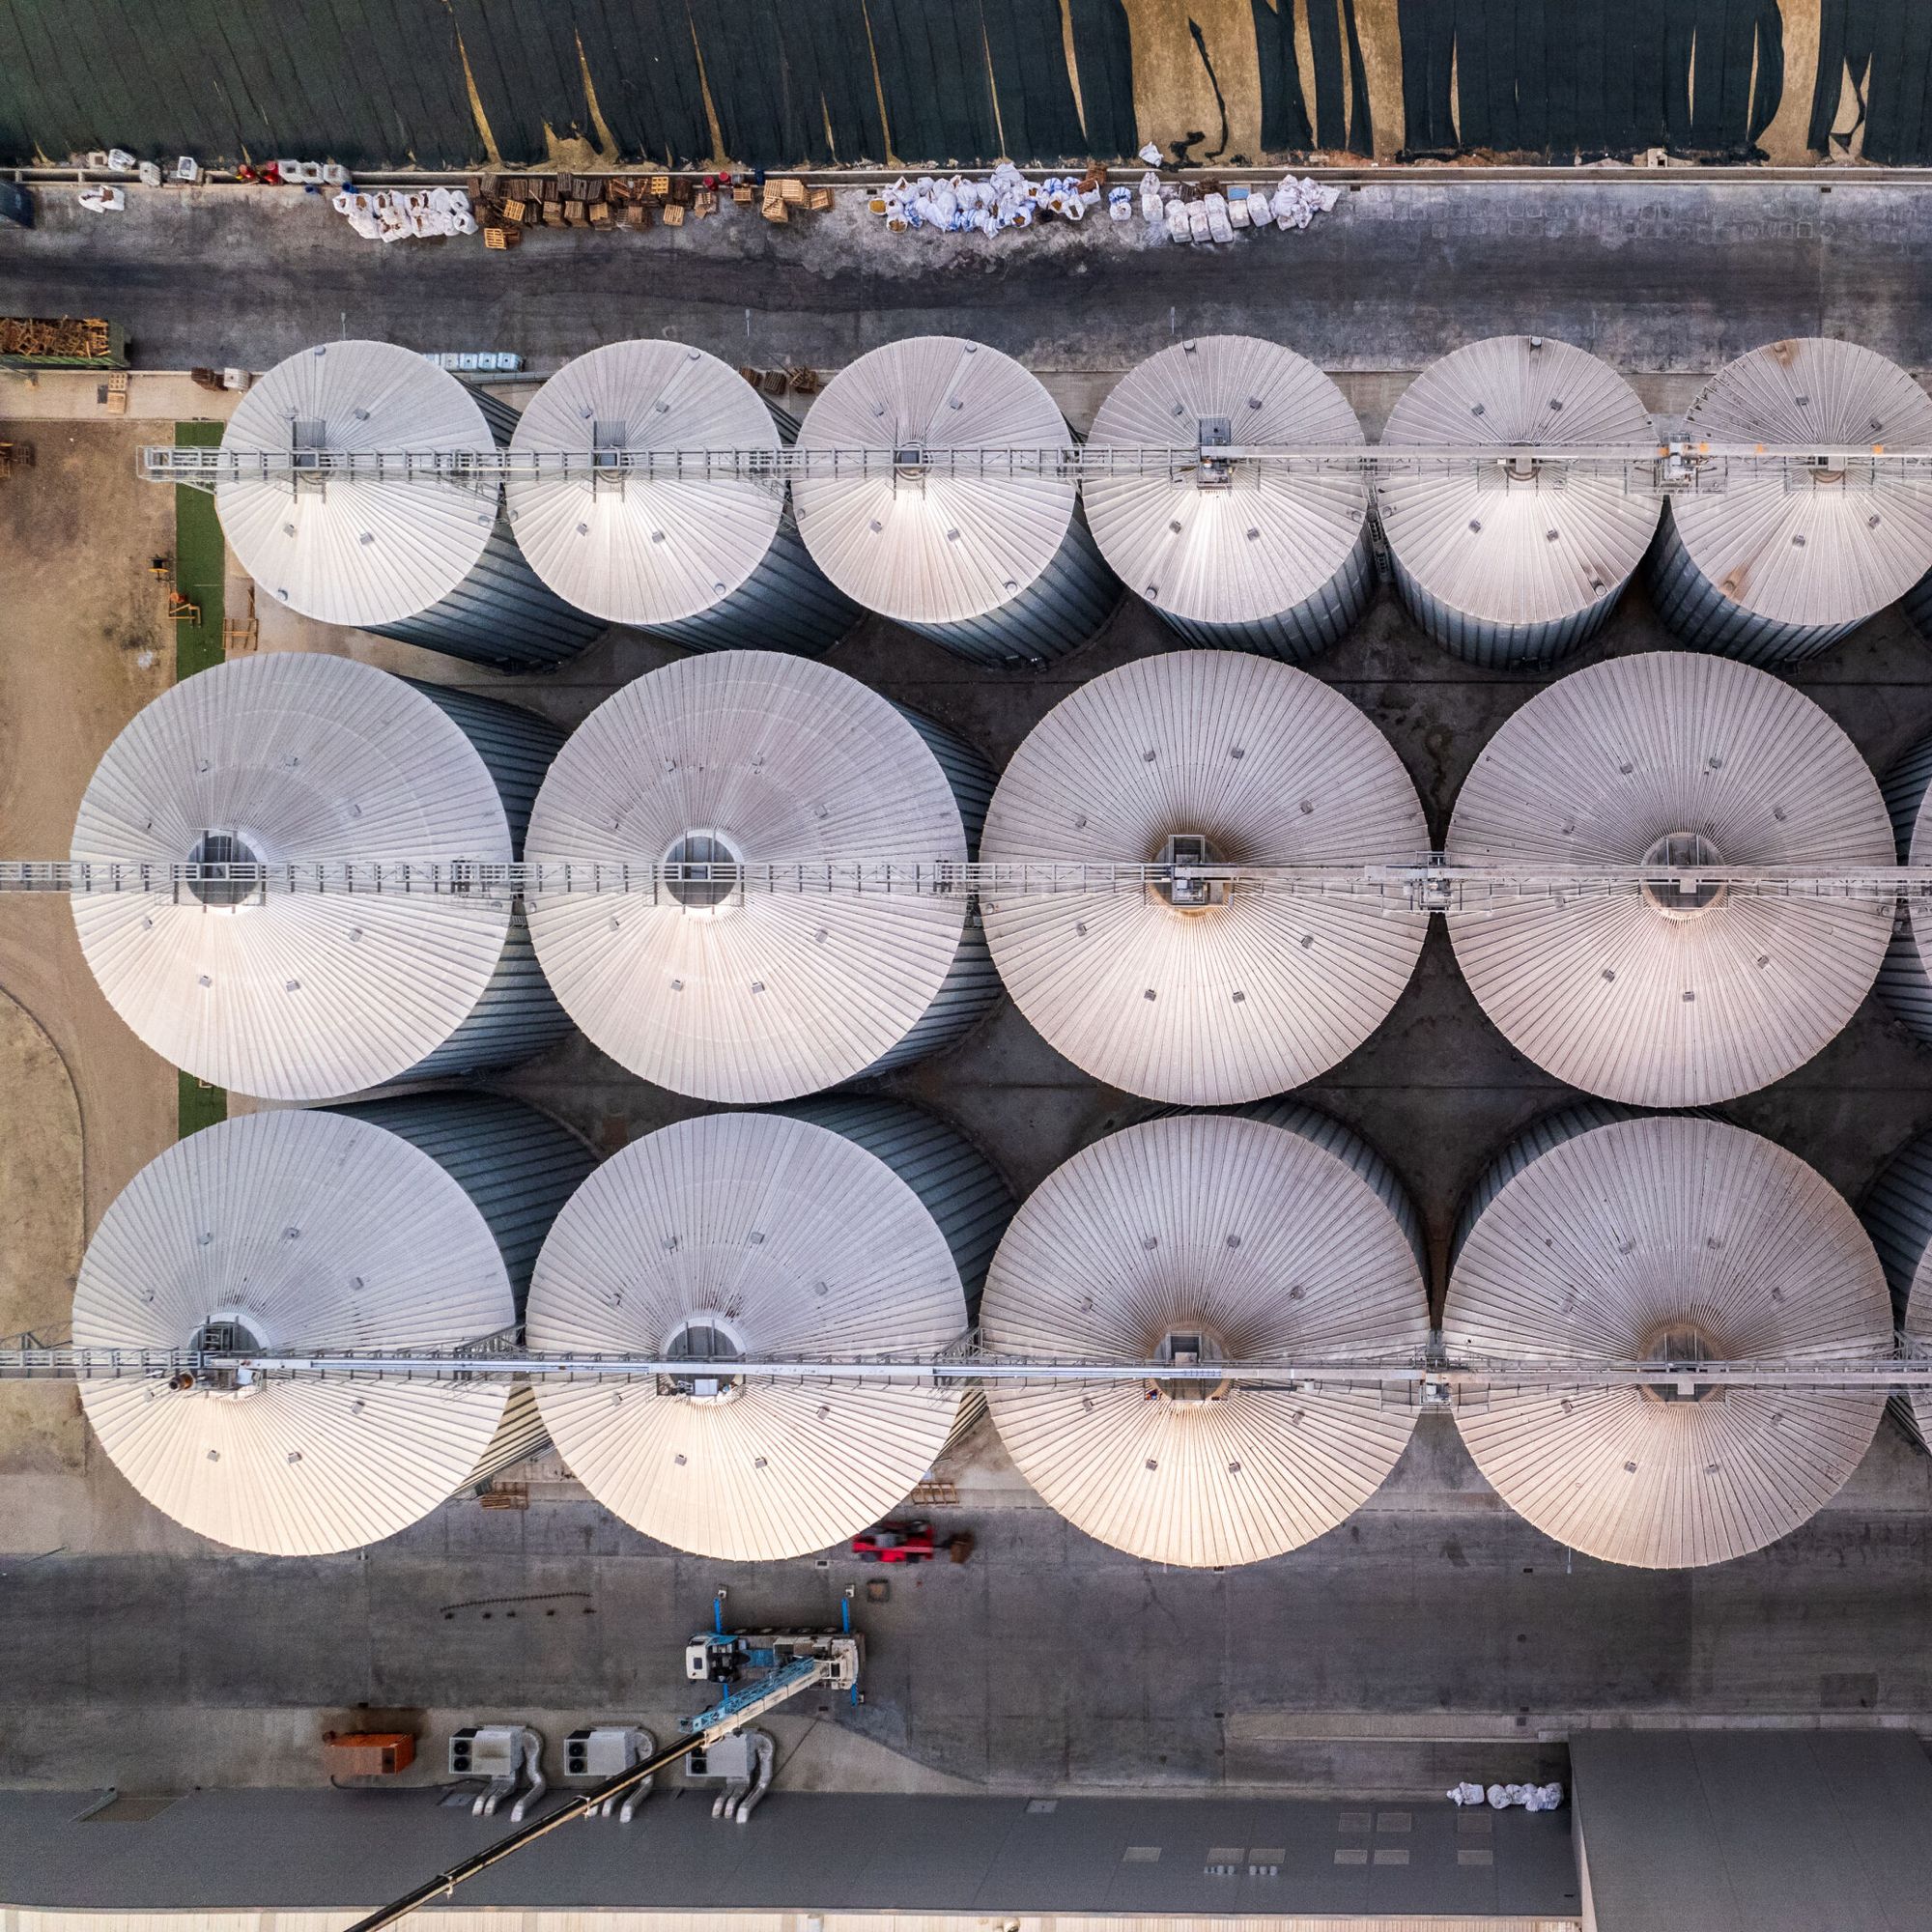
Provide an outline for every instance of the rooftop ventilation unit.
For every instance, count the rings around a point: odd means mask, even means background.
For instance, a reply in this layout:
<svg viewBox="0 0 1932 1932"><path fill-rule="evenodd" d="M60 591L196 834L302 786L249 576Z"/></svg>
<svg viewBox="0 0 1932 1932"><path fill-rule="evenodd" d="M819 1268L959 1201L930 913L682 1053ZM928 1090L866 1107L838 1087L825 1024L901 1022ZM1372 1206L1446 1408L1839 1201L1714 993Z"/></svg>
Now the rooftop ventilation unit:
<svg viewBox="0 0 1932 1932"><path fill-rule="evenodd" d="M1282 345L1244 336L1210 336L1171 345L1137 365L1113 389L1095 416L1094 445L1192 450L1192 458L1168 467L1095 475L1083 485L1083 497L1095 541L1120 578L1195 646L1242 648L1302 664L1341 639L1365 611L1376 578L1367 530L1367 490L1358 469L1322 470L1219 456L1221 449L1358 445L1364 440L1353 412L1332 379Z"/></svg>
<svg viewBox="0 0 1932 1932"><path fill-rule="evenodd" d="M1094 1078L1130 1093L1183 1105L1254 1100L1310 1081L1351 1052L1385 1019L1410 976L1426 933L1427 915L1371 895L1318 896L1242 888L1193 873L1192 867L1413 864L1429 842L1415 788L1390 744L1348 699L1299 669L1243 653L1200 650L1140 660L1082 684L1034 729L1007 767L987 816L982 855L987 862L1190 867L1139 888L1101 881L1046 893L981 893L982 918L994 959L1017 1006L1049 1043Z"/></svg>
<svg viewBox="0 0 1932 1932"><path fill-rule="evenodd" d="M1771 1142L1711 1119L1662 1116L1605 1121L1598 1108L1553 1116L1507 1151L1477 1188L1454 1262L1441 1330L1449 1352L1557 1364L1579 1357L1668 1365L1656 1381L1566 1389L1558 1367L1540 1387L1521 1369L1457 1412L1473 1460L1506 1503L1550 1538L1602 1560L1650 1568L1689 1568L1745 1555L1793 1531L1828 1503L1866 1453L1886 1403L1884 1389L1823 1390L1732 1385L1697 1377L1702 1363L1769 1358L1826 1363L1884 1357L1892 1332L1884 1272L1856 1215L1815 1171Z"/></svg>
<svg viewBox="0 0 1932 1932"><path fill-rule="evenodd" d="M81 1349L267 1352L327 1344L346 1350L447 1350L499 1335L518 1321L536 1250L557 1209L593 1165L587 1150L554 1122L521 1103L482 1095L431 1094L327 1111L271 1110L217 1123L179 1143L145 1167L112 1204L87 1249L74 1296L73 1341ZM269 1555L315 1555L358 1548L396 1534L467 1487L543 1444L527 1393L502 1381L272 1378L209 1373L175 1384L140 1378L83 1380L80 1399L103 1449L152 1505L213 1542Z"/></svg>
<svg viewBox="0 0 1932 1932"><path fill-rule="evenodd" d="M1012 1207L992 1167L952 1129L908 1106L880 1100L838 1099L776 1113L722 1113L672 1124L629 1145L593 1174L558 1218L536 1269L527 1330L534 1349L662 1355L683 1366L655 1383L548 1383L537 1400L568 1465L613 1514L661 1543L724 1560L776 1560L817 1551L861 1532L907 1496L948 1440L959 1392L931 1384L742 1380L731 1364L762 1356L934 1353L962 1340L989 1255Z"/></svg>
<svg viewBox="0 0 1932 1932"><path fill-rule="evenodd" d="M483 698L406 680L345 658L290 651L236 660L202 671L152 700L110 745L83 797L71 843L74 861L242 866L168 894L75 892L71 902L83 952L110 1004L150 1047L201 1080L279 1101L333 1099L391 1082L513 1063L563 1038L569 1024L541 979L523 922L502 896L263 890L255 867L412 862L509 864L517 855L532 799L562 735L541 718Z"/></svg>
<svg viewBox="0 0 1932 1932"><path fill-rule="evenodd" d="M1860 462L1875 450L1932 452L1932 402L1908 373L1868 349L1834 339L1796 338L1764 346L1728 364L1708 383L1686 413L1688 436L1720 445L1800 445L1818 451L1811 465L1754 473L1735 468L1720 489L1675 496L1653 564L1653 592L1662 617L1685 643L1771 668L1802 661L1822 652L1917 584L1932 565L1932 481Z"/></svg>
<svg viewBox="0 0 1932 1932"><path fill-rule="evenodd" d="M964 862L977 836L992 775L971 749L835 669L780 653L728 650L672 663L623 688L592 713L560 753L532 815L527 856L543 866L693 866L658 891L555 893L533 903L530 929L556 996L597 1045L635 1073L679 1093L738 1104L788 1099L916 1058L959 1038L997 999L998 982L978 931L966 929L963 895L816 889L827 868L851 859L915 866Z"/></svg>
<svg viewBox="0 0 1932 1932"><path fill-rule="evenodd" d="M747 641L810 655L829 649L861 616L858 607L833 589L805 548L785 503L782 478L741 473L738 462L792 441L798 425L719 358L668 340L632 340L605 346L572 360L543 385L525 411L510 440L513 450L551 467L507 485L508 515L523 552L543 581L565 601L609 622L637 627L693 649L717 649ZM663 467L622 468L627 459L653 459ZM590 458L566 470L563 458Z"/></svg>
<svg viewBox="0 0 1932 1932"><path fill-rule="evenodd" d="M1892 845L1879 787L1855 746L1815 703L1765 672L1698 654L1656 653L1608 661L1572 673L1529 699L1497 730L1464 781L1448 832L1449 864L1517 868L1659 866L1678 875L1644 885L1470 895L1447 915L1460 968L1487 1013L1513 1043L1547 1071L1583 1091L1644 1106L1704 1105L1759 1089L1811 1059L1847 1024L1878 974L1892 925L1890 900L1735 888L1697 876L1698 866L1852 868L1890 865Z"/></svg>
<svg viewBox="0 0 1932 1932"><path fill-rule="evenodd" d="M893 343L863 355L834 377L814 402L797 438L800 451L871 452L879 460L818 468L794 481L793 501L801 534L822 571L843 593L971 661L993 666L1059 658L1088 639L1110 613L1119 594L1078 510L1074 476L1062 471L1056 455L1070 440L1066 421L1038 380L1011 358L986 346L945 335ZM1007 462L1013 451L1043 453L1037 469Z"/></svg>
<svg viewBox="0 0 1932 1932"><path fill-rule="evenodd" d="M1497 456L1490 462L1418 460L1414 469L1383 471L1375 490L1398 588L1414 620L1442 646L1472 662L1493 668L1529 668L1550 665L1587 640L1603 624L1650 544L1659 517L1659 498L1647 490L1633 490L1620 470ZM1381 437L1384 448L1454 446L1480 460L1486 451L1555 445L1651 444L1654 434L1648 413L1625 379L1592 355L1552 338L1521 335L1491 338L1459 349L1426 368L1396 402Z"/></svg>
<svg viewBox="0 0 1932 1932"><path fill-rule="evenodd" d="M321 622L369 631L505 669L545 669L577 654L600 635L604 623L565 605L530 569L499 512L496 480L412 474L407 458L508 443L516 412L412 352L388 343L347 340L316 346L277 363L243 395L222 437L223 452L291 459L293 472L222 482L214 496L224 533L243 567L274 601ZM397 458L387 474L335 472L331 458Z"/></svg>
<svg viewBox="0 0 1932 1932"><path fill-rule="evenodd" d="M1151 1562L1210 1567L1258 1561L1299 1547L1343 1522L1383 1481L1406 1446L1416 1411L1369 1387L1225 1384L1210 1377L1215 1360L1290 1361L1319 1355L1420 1355L1428 1341L1427 1298L1415 1213L1381 1158L1336 1122L1293 1102L1275 1101L1238 1114L1172 1115L1105 1137L1059 1167L1023 1205L992 1264L980 1320L986 1346L998 1354L1140 1358L1211 1372L1186 1380L1152 1371L1145 1382L998 1384L987 1399L1012 1460L1044 1499L1087 1534Z"/></svg>

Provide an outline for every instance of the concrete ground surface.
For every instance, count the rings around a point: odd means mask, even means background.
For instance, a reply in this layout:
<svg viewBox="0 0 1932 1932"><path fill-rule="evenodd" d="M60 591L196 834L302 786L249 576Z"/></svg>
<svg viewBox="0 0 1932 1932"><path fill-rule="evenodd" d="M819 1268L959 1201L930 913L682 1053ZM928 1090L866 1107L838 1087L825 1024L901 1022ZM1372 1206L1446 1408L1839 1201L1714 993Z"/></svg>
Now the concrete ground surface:
<svg viewBox="0 0 1932 1932"><path fill-rule="evenodd" d="M668 334L739 362L837 367L882 341L928 331L972 335L1045 370L1121 370L1177 335L1246 330L1288 342L1327 369L1406 370L1478 336L1530 328L1577 343L1631 370L1707 371L1745 350L1788 334L1848 335L1914 368L1927 359L1918 308L1932 204L1917 187L1865 185L1853 169L1821 185L1602 175L1531 183L1365 184L1302 232L1266 232L1216 249L1149 240L1141 224L1054 224L1000 237L889 234L850 189L830 214L777 228L749 209L636 235L547 227L511 252L486 252L477 238L384 244L360 241L321 198L291 189L129 190L126 213L102 217L77 208L70 188L42 192L36 230L0 232L0 313L91 313L125 324L137 367L264 366L319 339L365 333L426 349L514 349L541 369L600 343L639 334Z"/></svg>
<svg viewBox="0 0 1932 1932"><path fill-rule="evenodd" d="M874 1646L866 1705L779 1720L798 1778L910 1788L1438 1791L1456 1778L1560 1770L1561 1736L1579 1723L1932 1720L1922 1632L1932 1602L1932 1466L1889 1422L1833 1508L1762 1555L1696 1575L1635 1573L1572 1557L1499 1507L1443 1416L1427 1416L1390 1485L1350 1524L1289 1558L1230 1574L1165 1572L1099 1548L1037 1504L983 1426L951 1466L975 1558L900 1577L860 1615ZM51 211L39 231L0 236L0 308L114 314L149 363L268 362L340 326L426 346L519 347L547 366L604 339L659 329L740 361L835 366L876 339L939 327L1000 343L1044 370L1078 423L1117 373L1178 333L1235 327L1286 339L1340 372L1372 432L1409 371L1472 335L1533 326L1599 349L1670 411L1726 355L1786 331L1845 332L1919 368L1913 259L1932 229L1932 204L1902 189L1571 185L1364 190L1309 230L1209 257L1074 234L988 249L864 234L852 210L792 234L727 220L628 243L544 233L507 261L442 245L372 249L312 202L286 213L216 194L133 202L121 226ZM69 1388L5 1390L0 1452L0 1781L152 1787L318 1779L317 1732L364 1706L419 1712L432 1733L490 1715L572 1722L682 1709L678 1649L724 1586L733 1623L825 1619L865 1573L838 1557L751 1570L673 1555L616 1523L555 1470L535 1472L526 1512L456 1504L378 1549L317 1563L275 1563L220 1552L148 1510L88 1440ZM168 680L172 645L148 556L170 546L170 497L134 479L134 450L207 394L141 376L128 420L104 421L80 379L0 380L0 413L38 444L36 469L0 484L10 618L0 641L0 851L60 857L82 788L114 730ZM58 1316L85 1229L175 1130L173 1075L105 1009L57 899L0 901L0 1069L8 1081L0 1332ZM1568 1093L1517 1054L1479 1012L1438 927L1390 1020L1307 1094L1386 1153L1424 1213L1440 1291L1448 1230L1474 1176L1510 1134ZM1475 670L1426 641L1384 589L1357 633L1315 668L1386 731L1421 790L1435 838L1481 746L1547 680ZM1005 1001L960 1047L881 1083L962 1125L1025 1194L1087 1139L1138 1111L1061 1060ZM1932 1059L1872 1000L1815 1062L1724 1113L1790 1148L1855 1199L1894 1148L1932 1124ZM1085 648L1040 673L982 673L879 619L867 620L828 662L966 735L998 766L1059 697L1092 675L1177 641L1132 599ZM1891 610L1797 678L1881 770L1932 726L1932 652ZM263 648L328 648L532 705L567 724L673 650L617 631L554 678L515 679L263 610ZM641 1084L578 1039L497 1083L554 1111L604 1151L701 1106ZM1669 643L1639 582L1579 664Z"/></svg>

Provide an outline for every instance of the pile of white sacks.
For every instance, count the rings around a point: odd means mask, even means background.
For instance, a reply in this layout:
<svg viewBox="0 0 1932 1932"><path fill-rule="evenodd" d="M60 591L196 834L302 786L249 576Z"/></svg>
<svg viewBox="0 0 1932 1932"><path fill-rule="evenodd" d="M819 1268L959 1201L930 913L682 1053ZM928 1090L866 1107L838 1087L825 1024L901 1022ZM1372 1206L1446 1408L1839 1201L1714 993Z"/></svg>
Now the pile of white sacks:
<svg viewBox="0 0 1932 1932"><path fill-rule="evenodd" d="M894 233L933 227L944 232L977 231L990 237L1009 229L1026 229L1046 213L1075 222L1103 208L1113 222L1132 222L1137 199L1140 217L1151 230L1173 241L1204 243L1232 242L1241 230L1305 229L1316 214L1332 210L1341 189L1287 175L1273 191L1238 184L1187 202L1179 184L1163 181L1151 167L1143 174L1138 192L1124 185L1105 190L1079 177L1049 177L1034 183L1005 161L983 179L921 177L911 182L902 177L873 202Z"/></svg>
<svg viewBox="0 0 1932 1932"><path fill-rule="evenodd" d="M1564 1792L1560 1781L1538 1786L1529 1784L1492 1784L1486 1788L1474 1782L1463 1782L1450 1789L1446 1796L1459 1806L1484 1804L1498 1810L1519 1805L1530 1812L1552 1811L1562 1804Z"/></svg>
<svg viewBox="0 0 1932 1932"><path fill-rule="evenodd" d="M413 238L472 235L479 231L468 195L461 190L440 187L407 192L384 190L367 192L346 189L333 197L333 206L362 238L387 242Z"/></svg>

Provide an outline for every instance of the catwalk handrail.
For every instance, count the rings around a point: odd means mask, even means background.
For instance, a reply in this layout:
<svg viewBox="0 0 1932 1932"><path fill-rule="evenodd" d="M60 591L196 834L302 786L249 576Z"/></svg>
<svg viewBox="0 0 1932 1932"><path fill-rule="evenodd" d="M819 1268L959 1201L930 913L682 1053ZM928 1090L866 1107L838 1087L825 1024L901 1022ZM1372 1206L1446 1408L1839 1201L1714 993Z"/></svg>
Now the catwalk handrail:
<svg viewBox="0 0 1932 1932"><path fill-rule="evenodd" d="M801 479L881 478L915 484L926 477L1044 477L1080 482L1137 475L1199 476L1203 482L1225 483L1237 471L1322 475L1474 474L1527 488L1576 472L1620 477L1626 485L1671 495L1774 473L1811 487L1840 487L1888 480L1932 480L1932 449L1829 443L1727 443L1670 435L1631 442L1496 444L1116 444L1090 442L965 447L719 447L526 449L492 445L421 449L241 448L146 445L139 451L139 473L147 481L213 490L245 483L322 488L331 481L491 490L503 483L567 481L606 487L635 476L647 481L750 482L777 489Z"/></svg>
<svg viewBox="0 0 1932 1932"><path fill-rule="evenodd" d="M1573 1389L1669 1383L1710 1386L1932 1392L1932 1350L1901 1334L1888 1351L1848 1358L1766 1357L1695 1361L1573 1355L1500 1355L1435 1349L1401 1353L1328 1351L1305 1355L1183 1363L1122 1356L1009 1355L961 1343L939 1352L873 1355L764 1355L705 1357L552 1352L506 1347L470 1354L461 1350L358 1350L317 1346L248 1351L95 1348L70 1344L0 1347L0 1379L138 1380L236 1390L273 1380L336 1381L688 1382L695 1376L759 1383L965 1388L1190 1382L1287 1389L1336 1387L1401 1389L1446 1398L1463 1390L1503 1386Z"/></svg>
<svg viewBox="0 0 1932 1932"><path fill-rule="evenodd" d="M725 862L495 862L461 860L353 860L270 864L102 860L0 860L0 894L159 895L202 904L209 913L241 913L275 895L327 895L530 901L568 895L625 895L680 905L679 889L702 885L741 896L836 894L904 898L997 899L1056 895L1202 889L1231 895L1369 898L1402 910L1452 912L1500 897L1592 898L1639 893L1690 897L1709 886L1756 896L1889 900L1932 898L1932 867L1798 867L1627 863L1606 865L1465 864L1439 854L1286 866L1039 859L974 862L865 857ZM200 900L196 889L221 888L218 905ZM699 895L711 910L716 892Z"/></svg>

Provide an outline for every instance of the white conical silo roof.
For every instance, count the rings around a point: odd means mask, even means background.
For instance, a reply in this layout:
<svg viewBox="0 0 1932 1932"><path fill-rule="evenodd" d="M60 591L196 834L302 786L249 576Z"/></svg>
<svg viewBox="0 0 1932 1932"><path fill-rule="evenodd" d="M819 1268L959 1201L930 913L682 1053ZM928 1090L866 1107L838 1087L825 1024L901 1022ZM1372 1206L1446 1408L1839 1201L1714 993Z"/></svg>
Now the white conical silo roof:
<svg viewBox="0 0 1932 1932"><path fill-rule="evenodd" d="M405 681L350 660L310 653L271 653L214 666L171 688L140 711L109 748L83 796L71 846L75 861L178 864L196 858L205 833L236 838L257 861L297 866L469 860L507 865L514 853L497 785L463 728ZM149 1046L176 1065L218 1086L279 1100L339 1097L394 1079L440 1046L471 1012L496 970L509 927L509 905L451 895L271 890L256 902L213 906L183 886L176 892L75 892L71 907L84 952L109 1002Z"/></svg>
<svg viewBox="0 0 1932 1932"><path fill-rule="evenodd" d="M942 624L985 617L1027 589L1059 553L1074 511L1076 488L1073 476L1011 470L996 463L980 475L969 462L950 475L943 462L914 479L875 463L868 471L817 469L796 477L791 496L801 534L818 566L838 588L865 607L910 624ZM836 450L951 452L1060 449L1070 440L1064 416L1038 379L1000 351L952 336L923 336L891 344L865 355L833 377L808 412L795 445L802 452Z"/></svg>
<svg viewBox="0 0 1932 1932"><path fill-rule="evenodd" d="M536 573L566 602L611 621L646 627L687 618L709 610L740 587L763 561L779 526L783 501L782 483L721 472L707 478L698 465L687 475L632 473L598 483L585 474L512 478L505 493L517 542ZM755 390L735 370L710 355L668 340L633 340L611 344L573 359L544 384L522 414L510 444L519 455L585 457L596 444L637 451L776 452L781 444L771 413Z"/></svg>
<svg viewBox="0 0 1932 1932"><path fill-rule="evenodd" d="M1709 864L1834 868L1890 866L1891 833L1878 786L1856 747L1814 702L1764 671L1700 653L1654 653L1605 662L1572 673L1532 697L1498 729L1464 782L1447 836L1450 864L1476 866L1627 866L1644 863L1667 838L1694 835ZM1640 891L1470 895L1448 916L1459 965L1485 1010L1519 1049L1554 1076L1598 1095L1654 1107L1711 1103L1757 1089L1811 1059L1844 1027L1873 982L1888 944L1893 908L1885 901L1723 891L1707 909L1658 906Z"/></svg>
<svg viewBox="0 0 1932 1932"><path fill-rule="evenodd" d="M500 1332L515 1321L515 1299L497 1239L467 1193L437 1162L392 1132L330 1113L278 1109L217 1123L179 1143L146 1167L114 1202L88 1247L75 1292L72 1331L77 1348L188 1350L210 1321L238 1321L260 1349L405 1350L453 1347ZM107 1454L146 1500L198 1533L234 1548L278 1555L313 1555L357 1548L397 1533L449 1498L477 1465L504 1411L508 1383L277 1379L236 1394L136 1378L81 1382L83 1408Z"/></svg>
<svg viewBox="0 0 1932 1932"><path fill-rule="evenodd" d="M366 628L404 621L436 605L466 580L483 554L497 517L496 479L469 486L408 476L295 485L286 476L223 483L214 496L224 532L241 564L267 593L308 617L343 626ZM283 360L253 384L240 402L222 436L223 451L287 456L295 443L344 454L491 449L494 441L481 406L455 377L413 352L384 342L346 340L319 345Z"/></svg>
<svg viewBox="0 0 1932 1932"><path fill-rule="evenodd" d="M1377 498L1385 538L1396 558L1426 594L1463 618L1499 626L1559 622L1586 610L1630 578L1657 528L1661 500L1652 493L1629 489L1621 469L1562 467L1516 480L1492 466L1425 466L1414 472L1389 471L1377 480ZM1622 376L1586 351L1554 339L1519 335L1489 338L1461 348L1427 367L1396 402L1381 435L1382 445L1465 446L1473 456L1503 445L1652 445L1652 424L1638 397Z"/></svg>
<svg viewBox="0 0 1932 1932"><path fill-rule="evenodd" d="M1170 836L1201 834L1220 862L1263 866L1415 864L1430 844L1415 787L1384 736L1341 695L1293 667L1242 653L1188 650L1138 661L1091 680L1059 703L1022 743L999 784L980 841L983 862L1140 864L1158 860ZM1254 889L1203 911L1179 913L1150 889L1100 886L1089 891L981 892L982 919L997 966L1016 1004L1051 1045L1098 1080L1135 1094L1182 1104L1223 1104L1274 1094L1314 1078L1357 1047L1389 1012L1408 980L1426 934L1426 916L1374 897L1300 896Z"/></svg>
<svg viewBox="0 0 1932 1932"><path fill-rule="evenodd" d="M1418 1355L1428 1340L1427 1294L1416 1258L1396 1212L1351 1163L1296 1131L1229 1115L1179 1115L1127 1128L1087 1148L1052 1174L1022 1207L994 1259L980 1307L983 1341L993 1354L1155 1360L1178 1334L1201 1338L1204 1360ZM1407 1444L1415 1413L1373 1389L1233 1387L1214 1400L1179 1400L1162 1389L1151 1381L993 1386L988 1401L1008 1452L1045 1501L1093 1537L1152 1562L1211 1566L1257 1561L1298 1547L1341 1523L1378 1489Z"/></svg>
<svg viewBox="0 0 1932 1932"><path fill-rule="evenodd" d="M596 1171L559 1215L537 1264L528 1304L528 1340L538 1350L648 1355L681 1351L679 1336L720 1337L740 1358L933 1353L960 1340L967 1326L965 1295L944 1235L915 1193L882 1161L834 1131L782 1116L743 1112L684 1121L634 1142ZM639 1382L538 1384L539 1403L558 1451L597 1498L631 1525L673 1547L724 1560L775 1560L816 1551L857 1534L899 1503L930 1466L952 1423L958 1393L932 1386L744 1382L711 1395Z"/></svg>
<svg viewBox="0 0 1932 1932"><path fill-rule="evenodd" d="M1093 476L1082 486L1090 526L1102 554L1127 585L1164 612L1194 623L1234 625L1279 616L1324 590L1361 539L1368 497L1360 474L1252 464L1239 468L1231 488L1201 488L1191 469L1151 468ZM1096 414L1090 440L1098 447L1195 448L1203 420L1226 419L1234 446L1360 445L1364 438L1353 412L1331 378L1282 344L1228 334L1173 344L1138 364L1113 388Z"/></svg>
<svg viewBox="0 0 1932 1932"><path fill-rule="evenodd" d="M1825 626L1858 621L1903 596L1932 566L1932 482L1893 471L1815 483L1803 476L1732 469L1720 490L1689 492L1672 497L1673 527L1695 564L1732 602L1767 620L1796 626ZM1866 348L1831 338L1800 338L1764 345L1723 367L1686 412L1686 429L1693 439L1719 444L1794 444L1830 452L1932 450L1932 401L1905 370Z"/></svg>
<svg viewBox="0 0 1932 1932"><path fill-rule="evenodd" d="M698 834L720 857L803 867L803 890L748 891L702 911L680 904L669 890L545 895L530 907L531 935L556 996L592 1040L630 1070L671 1090L727 1102L774 1101L818 1091L857 1075L903 1038L939 993L960 945L965 912L961 897L812 888L811 868L843 860L926 864L966 858L965 833L955 797L932 752L889 701L828 667L763 651L724 651L675 662L624 687L590 715L558 754L532 814L526 854L534 863L655 865Z"/></svg>
<svg viewBox="0 0 1932 1932"><path fill-rule="evenodd" d="M1706 1118L1648 1117L1592 1128L1541 1154L1504 1185L1463 1240L1447 1293L1442 1337L1450 1354L1519 1359L1693 1360L1687 1339L1708 1359L1857 1360L1884 1356L1890 1337L1889 1304L1877 1255L1848 1205L1810 1167L1767 1140ZM1706 1395L1669 1399L1652 1386L1516 1388L1500 1381L1457 1413L1472 1457L1505 1502L1551 1538L1605 1560L1653 1568L1690 1567L1746 1554L1795 1529L1830 1500L1867 1450L1887 1392L1705 1385Z"/></svg>

